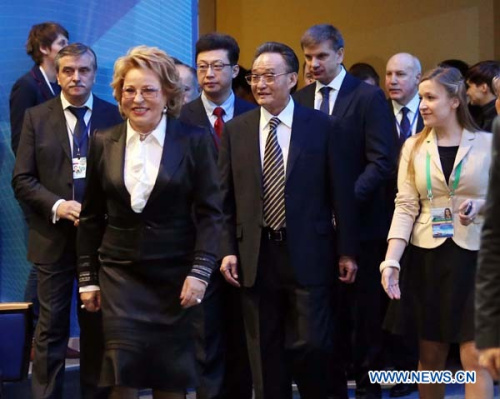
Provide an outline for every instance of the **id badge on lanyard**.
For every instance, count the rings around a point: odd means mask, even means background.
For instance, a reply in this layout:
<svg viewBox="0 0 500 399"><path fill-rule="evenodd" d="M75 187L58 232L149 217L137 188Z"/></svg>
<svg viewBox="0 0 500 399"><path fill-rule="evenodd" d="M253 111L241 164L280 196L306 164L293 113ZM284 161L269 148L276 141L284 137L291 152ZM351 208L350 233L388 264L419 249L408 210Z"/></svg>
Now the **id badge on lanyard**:
<svg viewBox="0 0 500 399"><path fill-rule="evenodd" d="M430 209L432 220L432 233L434 238L448 238L453 237L454 233L453 214L453 204L455 192L459 182L461 173L462 163L461 161L456 169L454 181L448 197L447 199L434 200L432 192L432 188L430 170L430 154L427 152L426 163L427 198L428 197L430 204Z"/></svg>

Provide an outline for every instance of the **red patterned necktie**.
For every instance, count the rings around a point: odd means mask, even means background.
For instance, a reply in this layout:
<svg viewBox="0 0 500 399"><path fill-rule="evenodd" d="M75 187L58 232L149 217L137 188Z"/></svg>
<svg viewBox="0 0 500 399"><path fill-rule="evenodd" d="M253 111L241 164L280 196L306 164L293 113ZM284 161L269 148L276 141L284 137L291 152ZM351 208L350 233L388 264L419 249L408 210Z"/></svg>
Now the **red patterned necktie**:
<svg viewBox="0 0 500 399"><path fill-rule="evenodd" d="M214 124L214 129L219 139L221 138L223 130L224 124L223 115L225 115L225 110L221 107L216 107L213 112L213 113L217 118Z"/></svg>

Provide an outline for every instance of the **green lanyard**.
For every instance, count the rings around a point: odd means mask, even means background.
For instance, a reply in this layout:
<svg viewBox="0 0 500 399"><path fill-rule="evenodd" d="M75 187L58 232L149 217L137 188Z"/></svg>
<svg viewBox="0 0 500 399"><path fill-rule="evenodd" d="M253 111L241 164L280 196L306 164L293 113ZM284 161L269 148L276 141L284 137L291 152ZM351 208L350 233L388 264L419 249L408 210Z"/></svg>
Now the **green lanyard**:
<svg viewBox="0 0 500 399"><path fill-rule="evenodd" d="M427 196L430 201L433 199L431 179L430 168L430 161L431 157L428 151L427 153L426 160L426 170L427 192ZM456 166L455 178L453 183L452 188L449 194L450 198L454 196L460 180L462 165L462 161Z"/></svg>

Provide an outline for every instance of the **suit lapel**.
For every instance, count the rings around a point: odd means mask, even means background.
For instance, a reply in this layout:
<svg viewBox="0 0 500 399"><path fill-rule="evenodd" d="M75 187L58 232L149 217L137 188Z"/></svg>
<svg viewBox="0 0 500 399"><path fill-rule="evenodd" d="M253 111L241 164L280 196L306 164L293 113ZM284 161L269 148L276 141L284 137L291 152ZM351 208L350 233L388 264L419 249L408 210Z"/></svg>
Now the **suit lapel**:
<svg viewBox="0 0 500 399"><path fill-rule="evenodd" d="M153 189L146 205L147 208L164 189L168 184L176 171L185 155L186 149L186 140L183 139L179 121L177 119L167 118L167 128L163 148L162 156L157 178Z"/></svg>
<svg viewBox="0 0 500 399"><path fill-rule="evenodd" d="M454 165L452 170L455 171L456 168L472 148L475 138L475 134L471 132L464 129L462 135L460 144L455 160ZM451 173L454 177L454 172Z"/></svg>
<svg viewBox="0 0 500 399"><path fill-rule="evenodd" d="M72 157L66 120L59 95L51 104L50 121L50 127L56 136L62 147L64 152L70 161Z"/></svg>
<svg viewBox="0 0 500 399"><path fill-rule="evenodd" d="M36 65L32 68L31 72L32 76L36 82L39 88L40 92L45 100L47 100L51 99L55 97L48 85L41 71L40 70L38 65Z"/></svg>
<svg viewBox="0 0 500 399"><path fill-rule="evenodd" d="M292 126L289 151L287 163L286 174L286 181L287 181L300 154L302 148L304 148L304 143L307 138L308 131L307 127L309 119L308 115L307 117L302 116L301 107L295 104Z"/></svg>
<svg viewBox="0 0 500 399"><path fill-rule="evenodd" d="M348 73L347 73L343 81L341 86L336 100L332 111L332 115L339 117L343 117L347 110L354 96L355 88L361 83L354 78Z"/></svg>
<svg viewBox="0 0 500 399"><path fill-rule="evenodd" d="M237 153L247 158L241 164L248 165L254 176L255 187L259 189L262 194L262 164L260 150L260 136L259 132L260 118L260 107L250 112L245 120L245 133L240 135L241 139L239 145L241 150Z"/></svg>
<svg viewBox="0 0 500 399"><path fill-rule="evenodd" d="M108 162L110 178L116 189L129 205L130 203L130 195L126 188L124 178L124 170L126 138L127 123L123 123L113 128L113 132L111 136L110 144L105 154L108 159L113 160L112 162Z"/></svg>

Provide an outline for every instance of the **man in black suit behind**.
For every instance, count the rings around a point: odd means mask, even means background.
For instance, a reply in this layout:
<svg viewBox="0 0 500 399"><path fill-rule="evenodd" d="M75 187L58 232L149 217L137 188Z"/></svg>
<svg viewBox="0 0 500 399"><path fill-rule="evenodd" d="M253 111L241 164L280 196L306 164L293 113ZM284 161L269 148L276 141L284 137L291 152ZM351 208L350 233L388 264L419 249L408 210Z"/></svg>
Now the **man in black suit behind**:
<svg viewBox="0 0 500 399"><path fill-rule="evenodd" d="M395 145L398 150L395 155L395 160L398 161L400 149L407 138L420 132L424 127L423 120L419 111L420 100L418 94L418 86L421 75L421 65L418 58L408 53L397 53L389 59L386 66L385 87L389 97L388 101L389 109L393 117L393 138ZM387 351L396 370L416 370L418 365L418 342L417 337L405 337L387 333ZM399 397L408 395L417 389L416 384L410 384L398 383L390 389L390 397ZM387 188L387 203L392 215L394 209L394 203L397 191L397 179L395 175L392 181Z"/></svg>
<svg viewBox="0 0 500 399"><path fill-rule="evenodd" d="M121 121L117 107L98 98L91 93L97 67L95 54L89 47L76 43L63 48L55 58L58 81L62 89L61 95L26 111L12 182L16 198L27 206L31 213L29 223L28 258L37 267L40 308L39 321L35 332L32 389L34 398L62 398L65 352L69 335L69 320L72 290L76 272L75 246L76 232L84 187L88 136L93 130L113 126ZM80 377L83 398L107 398L107 393L97 388L102 357L102 338L100 314L93 314L83 311L78 307L81 332L80 344L81 348Z"/></svg>
<svg viewBox="0 0 500 399"><path fill-rule="evenodd" d="M198 399L250 399L252 394L252 381L245 346L243 323L240 312L240 302L239 293L232 287L225 284L220 273L213 273L201 308L203 322L198 327L198 340L197 356L201 371L201 380L197 393ZM212 132L214 142L218 148L224 124L236 116L255 108L255 105L237 97L232 90L232 82L238 73L239 46L234 38L228 35L219 33L209 33L200 37L196 44L196 58L198 83L202 91L198 98L182 107L180 118L183 122L206 127ZM221 116L215 115L220 111Z"/></svg>
<svg viewBox="0 0 500 399"><path fill-rule="evenodd" d="M355 284L350 286L342 285L335 303L343 330L338 332L343 336L336 342L350 342L349 320L353 319L354 342L352 346L358 397L381 396L380 386L370 384L367 371L376 368L376 362L380 352L381 330L379 264L385 254L385 242L391 218L386 202L386 185L395 172L395 149L392 133L391 118L383 92L377 87L364 83L346 72L342 64L344 56L344 42L341 32L331 25L324 24L310 27L302 37L301 44L307 64L316 82L297 92L293 97L298 104L317 109L331 116L335 123L337 140L346 160L354 174L355 184L355 194L360 220L361 251L358 261L359 269ZM342 372L335 372L335 390L337 395L347 397L346 378Z"/></svg>
<svg viewBox="0 0 500 399"><path fill-rule="evenodd" d="M335 265L338 261L340 278L344 282L354 282L357 267L353 257L357 254L357 218L351 174L340 170L330 120L323 114L300 106L291 99L290 92L297 82L298 60L292 49L281 43L267 42L257 49L249 81L260 108L237 117L226 125L219 155L224 212L221 271L228 282L241 288L246 332L256 399L291 399L291 379L296 382L303 399L327 399L327 355L331 351L332 325L331 293L337 276ZM337 222L334 230L332 214Z"/></svg>
<svg viewBox="0 0 500 399"><path fill-rule="evenodd" d="M31 56L35 64L29 72L20 77L13 86L11 91L9 100L10 108L11 140L12 151L16 154L19 143L25 110L42 103L59 95L60 88L56 81L56 72L54 60L59 50L68 44L69 35L66 29L57 23L49 22L45 22L33 26L30 31L26 45L26 53Z"/></svg>

